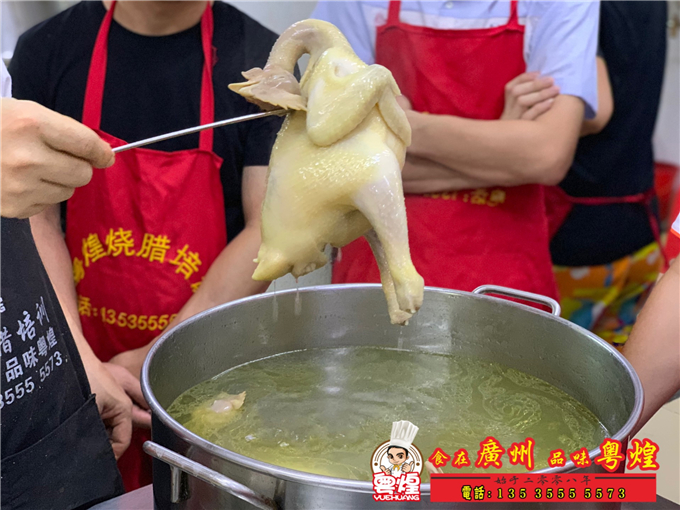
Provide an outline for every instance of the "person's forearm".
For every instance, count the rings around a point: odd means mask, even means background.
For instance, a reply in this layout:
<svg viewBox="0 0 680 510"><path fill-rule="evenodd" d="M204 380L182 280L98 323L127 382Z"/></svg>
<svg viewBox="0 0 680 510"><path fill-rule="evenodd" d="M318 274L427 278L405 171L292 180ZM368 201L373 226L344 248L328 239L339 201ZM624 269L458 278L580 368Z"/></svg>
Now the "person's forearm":
<svg viewBox="0 0 680 510"><path fill-rule="evenodd" d="M185 304L178 313L175 319L167 326L165 332L192 316L218 305L265 291L268 286L268 282L256 282L252 278L256 265L254 260L257 256L261 242L261 211L266 188L267 166L249 166L244 168L243 177L243 206L246 223L245 229L227 245L210 267L197 291ZM111 361L128 369L132 374L139 376L144 358L159 337L157 337L144 346L115 356Z"/></svg>
<svg viewBox="0 0 680 510"><path fill-rule="evenodd" d="M409 111L408 115L413 133L413 141L409 149L410 154L437 162L463 175L486 182L492 185L511 186L531 183L556 184L561 181L571 165L583 118L583 104L581 100L571 96L558 96L550 111L537 120L507 120L489 121L475 120L445 115L430 115Z"/></svg>
<svg viewBox="0 0 680 510"><path fill-rule="evenodd" d="M38 251L61 305L72 317L72 327L82 331L78 310L77 294L73 277L71 258L60 226L60 205L56 204L46 209L41 213L31 218L31 228Z"/></svg>
<svg viewBox="0 0 680 510"><path fill-rule="evenodd" d="M408 155L402 173L404 192L414 194L436 193L463 189L482 188L494 184L483 180L469 177L433 161Z"/></svg>
<svg viewBox="0 0 680 510"><path fill-rule="evenodd" d="M257 256L261 238L259 224L246 227L237 237L233 239L212 264L199 288L180 310L173 321L168 324L164 331L168 330L194 315L218 305L265 291L270 286L268 282L253 281L252 276L256 266L253 261ZM160 337L159 335L146 345L136 350L142 360Z"/></svg>
<svg viewBox="0 0 680 510"><path fill-rule="evenodd" d="M82 331L78 316L74 316L59 300L62 305L62 309L82 361L89 378L90 376L90 372L101 363L85 338Z"/></svg>
<svg viewBox="0 0 680 510"><path fill-rule="evenodd" d="M641 380L645 395L644 408L636 432L680 389L680 292L680 270L677 259L657 285L646 303L628 340L623 346L623 353L633 366Z"/></svg>
<svg viewBox="0 0 680 510"><path fill-rule="evenodd" d="M205 310L221 304L265 291L269 284L265 282L258 282L251 279L256 266L253 261L257 256L261 239L259 223L248 226L234 239L229 244L212 264L198 290L185 304L169 327Z"/></svg>

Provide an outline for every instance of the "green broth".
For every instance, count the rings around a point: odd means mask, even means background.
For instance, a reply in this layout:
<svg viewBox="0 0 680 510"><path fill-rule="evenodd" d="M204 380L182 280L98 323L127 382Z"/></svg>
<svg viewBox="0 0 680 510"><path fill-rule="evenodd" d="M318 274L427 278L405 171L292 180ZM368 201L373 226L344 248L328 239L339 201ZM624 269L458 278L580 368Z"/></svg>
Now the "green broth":
<svg viewBox="0 0 680 510"><path fill-rule="evenodd" d="M535 440L534 455L536 469L546 468L550 450L561 448L568 454L585 446L589 450L598 446L607 434L607 430L589 410L567 394L542 380L502 365L464 357L368 347L294 351L238 366L192 388L178 397L167 410L172 417L198 435L213 443L245 456L292 469L349 479L371 480L370 457L377 446L388 440L393 421L409 420L420 428L414 442L426 459L438 446L450 455L464 447L474 465L481 442L488 436L494 436L507 451L513 442L523 442L528 436ZM237 394L244 391L247 395L242 409L221 415L209 410L210 405L220 393ZM504 454L502 472L525 471L523 466L512 466ZM455 472L480 472L473 466ZM449 464L443 471L454 470Z"/></svg>

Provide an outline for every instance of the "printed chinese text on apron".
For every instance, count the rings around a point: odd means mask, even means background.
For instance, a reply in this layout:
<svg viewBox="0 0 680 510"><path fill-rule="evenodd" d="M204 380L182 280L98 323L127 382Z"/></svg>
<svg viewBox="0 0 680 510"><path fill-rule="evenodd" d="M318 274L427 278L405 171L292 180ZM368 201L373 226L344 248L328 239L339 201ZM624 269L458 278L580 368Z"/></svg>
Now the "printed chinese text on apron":
<svg viewBox="0 0 680 510"><path fill-rule="evenodd" d="M199 149L165 152L142 148L119 153L112 168L96 172L88 185L77 190L68 202L66 239L73 262L79 302L79 310L85 335L97 355L104 361L121 352L143 346L157 336L190 297L214 260L226 244L226 224L221 182L219 173L222 161L213 151L213 130L201 131ZM125 142L99 130L106 72L108 34L115 6L114 2L103 21L96 42L91 62L83 110L83 123L97 131L103 139L115 147ZM207 8L201 20L204 62L201 97L200 124L214 122L214 99L212 81L212 8Z"/></svg>
<svg viewBox="0 0 680 510"><path fill-rule="evenodd" d="M118 353L146 345L162 331L198 287L210 266L227 243L226 222L220 174L222 159L213 152L213 130L201 131L198 149L167 152L141 148L119 153L113 166L105 170L95 171L92 181L86 186L77 190L67 205L66 241L72 258L78 296L79 312L85 335L98 357L105 362ZM115 6L114 2L102 22L92 55L83 110L83 123L96 130L103 139L114 147L127 143L99 130L106 77L108 36ZM214 96L212 80L213 52L213 12L209 2L201 20L203 64L199 123L214 122ZM140 450L148 431L134 430L130 447L119 461L126 489L133 490L151 482L151 460Z"/></svg>
<svg viewBox="0 0 680 510"><path fill-rule="evenodd" d="M110 443L75 344L32 238L29 221L3 218L0 222L2 231L2 295L0 299L0 353L2 388L0 403L2 418L2 508L9 510L59 509L64 510L87 506L122 494L123 486Z"/></svg>
<svg viewBox="0 0 680 510"><path fill-rule="evenodd" d="M495 187L487 189L465 190L426 195L405 195L411 253L415 267L424 278L426 285L469 291L482 284L497 284L555 297L557 293L551 266L546 215L542 187L536 184L509 188ZM441 30L404 24L399 21L401 2L392 1L389 6L387 23L377 29L376 62L390 69L405 96L410 99L416 111L478 119L499 119L503 109L505 84L526 70L523 55L524 27L518 23L517 1L511 2L509 21L506 25L485 29L461 30ZM367 242L360 239L343 249L343 259L334 266L333 283L358 282L380 282L379 273Z"/></svg>

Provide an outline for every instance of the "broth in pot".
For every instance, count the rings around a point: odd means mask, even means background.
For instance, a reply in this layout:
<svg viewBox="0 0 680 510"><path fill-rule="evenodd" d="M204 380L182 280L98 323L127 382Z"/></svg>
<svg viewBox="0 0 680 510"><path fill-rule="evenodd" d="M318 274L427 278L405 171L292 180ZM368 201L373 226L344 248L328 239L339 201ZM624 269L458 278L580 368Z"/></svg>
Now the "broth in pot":
<svg viewBox="0 0 680 510"><path fill-rule="evenodd" d="M389 438L393 421L407 420L420 427L414 443L426 458L438 447L451 455L461 448L467 449L472 465L455 472L484 472L474 466L481 441L492 435L506 449L529 438L534 440L535 469L545 469L551 450L562 449L567 455L584 447L589 450L597 447L609 432L586 407L562 391L540 379L502 365L460 356L373 347L350 347L293 351L237 366L184 392L166 409L170 415L189 430L215 444L247 457L300 471L353 480L371 480L371 456L376 447ZM526 472L524 465L511 465L505 453L502 468L492 472ZM428 482L427 470L422 470L422 480ZM450 462L443 471L453 471Z"/></svg>

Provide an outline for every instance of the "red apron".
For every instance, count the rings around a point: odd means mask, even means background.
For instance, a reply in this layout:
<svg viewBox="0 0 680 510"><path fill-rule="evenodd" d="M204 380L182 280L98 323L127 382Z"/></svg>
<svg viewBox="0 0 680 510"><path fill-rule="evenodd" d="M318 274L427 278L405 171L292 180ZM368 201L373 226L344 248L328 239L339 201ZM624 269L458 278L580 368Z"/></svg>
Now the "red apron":
<svg viewBox="0 0 680 510"><path fill-rule="evenodd" d="M226 222L220 174L222 159L213 152L213 130L200 132L200 143L197 149L169 152L140 148L117 154L115 165L105 170L95 170L91 183L77 190L67 205L66 241L73 261L80 315L85 336L100 359L105 361L122 352L144 346L160 334L197 288L211 264L226 245ZM83 123L93 129L113 147L127 143L99 130L106 75L108 36L115 6L114 1L102 22L95 44L90 66L83 108ZM213 13L209 3L201 19L203 62L200 115L201 124L214 122L214 97L212 79L212 61ZM150 459L141 452L142 437L137 432L129 449L119 463L128 491L151 482Z"/></svg>
<svg viewBox="0 0 680 510"><path fill-rule="evenodd" d="M549 224L549 234L551 239L555 236L566 220L574 205L580 205L599 206L615 204L638 204L645 207L650 225L655 239L661 251L664 263L662 272L668 268L668 258L666 253L662 248L660 226L652 207L652 201L656 195L654 188L644 193L619 197L573 197L569 195L559 186L550 186L545 188L546 206Z"/></svg>
<svg viewBox="0 0 680 510"><path fill-rule="evenodd" d="M424 278L426 285L470 291L482 284L495 284L556 297L557 292L550 259L548 229L542 186L524 185L510 188L498 187L423 195L405 195L411 254L415 267ZM524 72L526 67L523 57L524 27L518 23L517 1L511 2L510 16L507 25L485 29L459 30L441 30L403 24L399 21L400 1L391 1L389 7L387 23L377 29L376 62L390 69L405 96L410 99L416 111L488 120L500 118L504 104L504 88L507 82ZM362 238L343 248L343 259L334 265L333 283L380 282L379 271L367 242Z"/></svg>

